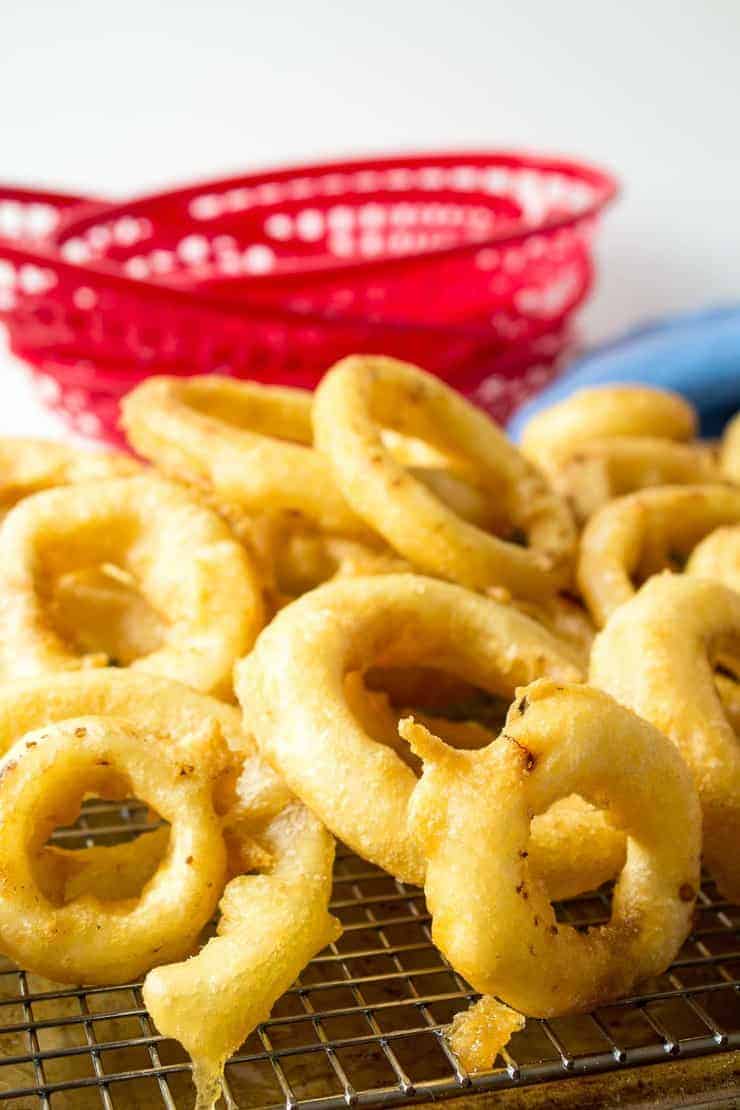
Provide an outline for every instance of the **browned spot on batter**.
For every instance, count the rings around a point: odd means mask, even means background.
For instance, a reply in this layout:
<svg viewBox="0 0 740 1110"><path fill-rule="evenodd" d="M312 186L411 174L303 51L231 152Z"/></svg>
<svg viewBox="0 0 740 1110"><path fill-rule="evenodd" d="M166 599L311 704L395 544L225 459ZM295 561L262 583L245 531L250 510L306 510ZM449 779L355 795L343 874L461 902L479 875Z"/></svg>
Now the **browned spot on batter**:
<svg viewBox="0 0 740 1110"><path fill-rule="evenodd" d="M190 854L186 859L186 864L191 865L193 864L194 857Z"/></svg>
<svg viewBox="0 0 740 1110"><path fill-rule="evenodd" d="M696 892L690 883L683 883L679 889L679 896L682 901L687 902L693 901L696 897Z"/></svg>
<svg viewBox="0 0 740 1110"><path fill-rule="evenodd" d="M525 695L519 702L517 707L520 715L524 715L529 703L528 699Z"/></svg>
<svg viewBox="0 0 740 1110"><path fill-rule="evenodd" d="M190 764L184 764L180 766L179 775L181 777L185 777L193 773L195 769L194 765Z"/></svg>
<svg viewBox="0 0 740 1110"><path fill-rule="evenodd" d="M17 760L8 760L0 769L0 778L9 773L17 766Z"/></svg>
<svg viewBox="0 0 740 1110"><path fill-rule="evenodd" d="M524 759L524 769L528 772L532 771L536 764L536 758L532 752L509 734L502 732L501 736L516 746L522 752Z"/></svg>
<svg viewBox="0 0 740 1110"><path fill-rule="evenodd" d="M74 729L74 733L75 737L80 738L84 738L87 734L87 729L81 726Z"/></svg>

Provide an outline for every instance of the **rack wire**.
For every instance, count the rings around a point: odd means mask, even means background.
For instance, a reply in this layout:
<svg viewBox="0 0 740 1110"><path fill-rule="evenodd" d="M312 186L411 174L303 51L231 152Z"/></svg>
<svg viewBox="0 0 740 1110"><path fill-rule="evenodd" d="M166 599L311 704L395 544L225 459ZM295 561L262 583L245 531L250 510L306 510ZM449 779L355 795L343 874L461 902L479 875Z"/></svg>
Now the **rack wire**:
<svg viewBox="0 0 740 1110"><path fill-rule="evenodd" d="M434 947L422 891L405 885L342 849L336 862L333 910L345 926L343 936L314 959L226 1067L226 1091L235 1108L327 1110L356 1105L392 1105L450 1097L476 1090L491 1091L697 1056L726 1053L740 1047L740 909L722 900L710 880L703 882L693 932L670 970L645 986L645 993L583 1015L551 1020L529 1020L491 1071L471 1076L463 1070L445 1042L444 1027L477 996ZM189 1061L179 1045L158 1035L143 1005L140 983L90 988L61 988L7 962L0 964L0 1110L89 1110L179 1110L193 1103ZM75 828L58 831L56 839L65 844L115 843L149 827L144 808L88 802ZM577 926L593 925L608 916L609 893L603 890L557 907L560 918Z"/></svg>

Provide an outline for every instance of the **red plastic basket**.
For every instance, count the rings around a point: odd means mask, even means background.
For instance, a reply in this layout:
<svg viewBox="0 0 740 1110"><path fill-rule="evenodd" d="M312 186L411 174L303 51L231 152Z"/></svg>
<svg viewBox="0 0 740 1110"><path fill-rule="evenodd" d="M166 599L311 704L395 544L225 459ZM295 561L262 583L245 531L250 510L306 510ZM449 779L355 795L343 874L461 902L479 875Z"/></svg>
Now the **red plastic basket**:
<svg viewBox="0 0 740 1110"><path fill-rule="evenodd" d="M312 387L332 361L352 351L383 352L416 361L477 398L500 420L551 377L570 337L570 318L592 282L591 240L598 214L617 189L608 173L570 162L503 152L417 155L299 167L229 179L115 204L67 195L0 188L0 313L8 328L12 350L34 368L47 401L62 410L81 433L116 438L119 397L148 373L220 373Z"/></svg>

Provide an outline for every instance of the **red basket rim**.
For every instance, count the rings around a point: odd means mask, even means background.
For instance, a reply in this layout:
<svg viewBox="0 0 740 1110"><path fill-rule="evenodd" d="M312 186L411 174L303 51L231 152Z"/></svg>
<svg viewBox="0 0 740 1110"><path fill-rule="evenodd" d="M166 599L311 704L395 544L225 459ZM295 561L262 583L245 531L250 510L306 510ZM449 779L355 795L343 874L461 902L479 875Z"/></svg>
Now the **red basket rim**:
<svg viewBox="0 0 740 1110"><path fill-rule="evenodd" d="M0 196L5 200L32 203L47 204L53 207L61 209L90 204L98 204L106 207L110 202L102 201L95 198L65 191L57 191L42 189L27 184L0 182Z"/></svg>
<svg viewBox="0 0 740 1110"><path fill-rule="evenodd" d="M364 169L381 170L423 165L430 161L440 165L454 165L463 161L479 167L505 165L518 169L548 170L588 182L598 190L597 196L583 210L510 231L502 231L478 240L446 247L429 248L398 256L342 261L322 260L295 271L264 275L242 275L241 281L254 286L274 286L294 280L299 271L302 277L312 272L339 275L397 269L416 264L420 258L432 260L515 243L535 234L547 234L593 218L615 199L619 191L618 180L609 171L569 158L539 155L525 151L467 149L456 151L417 151L413 153L299 164L229 177L208 179L179 188L147 193L129 200L99 206L93 201L94 208L75 218L73 211L53 233L52 241L57 245L72 235L81 233L101 219L107 220L143 212L153 203L172 200L185 202L207 191L222 191L317 174L360 172Z"/></svg>
<svg viewBox="0 0 740 1110"><path fill-rule="evenodd" d="M253 303L215 295L201 288L195 289L152 282L125 274L108 262L74 263L61 258L53 249L39 245L29 246L0 236L0 259L11 259L17 266L27 264L64 274L83 284L88 274L90 286L103 285L109 288L135 289L138 294L170 303L174 300L182 305L210 309L222 315L243 320L246 311L257 319L340 329L357 326L374 331L407 333L411 331L452 337L486 337L490 335L490 327L484 320L442 325L416 321L390 320L373 320L362 316L340 315ZM13 309L0 313L0 322L13 316Z"/></svg>

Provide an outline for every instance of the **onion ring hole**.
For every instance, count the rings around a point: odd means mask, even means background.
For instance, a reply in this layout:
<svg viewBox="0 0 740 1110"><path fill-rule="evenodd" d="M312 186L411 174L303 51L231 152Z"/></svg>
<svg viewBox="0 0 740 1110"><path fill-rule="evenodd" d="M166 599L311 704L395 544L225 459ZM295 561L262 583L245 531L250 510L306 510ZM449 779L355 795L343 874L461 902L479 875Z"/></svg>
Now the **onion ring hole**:
<svg viewBox="0 0 740 1110"><path fill-rule="evenodd" d="M163 645L168 622L143 595L133 575L109 562L95 566L69 570L50 579L47 585L47 603L50 622L54 630L71 649L81 655L98 653L107 656L110 666L128 666L137 659L159 650Z"/></svg>
<svg viewBox="0 0 740 1110"><path fill-rule="evenodd" d="M54 904L63 905L86 893L94 894L102 903L122 898L136 898L158 868L168 848L171 827L150 806L128 795L126 783L121 783L118 791L113 782L107 798L86 797L74 822L54 830L35 862L35 874L40 890ZM110 825L119 823L117 817L111 814L110 805L114 793L122 814L132 822L132 829L124 832L105 831Z"/></svg>

